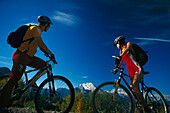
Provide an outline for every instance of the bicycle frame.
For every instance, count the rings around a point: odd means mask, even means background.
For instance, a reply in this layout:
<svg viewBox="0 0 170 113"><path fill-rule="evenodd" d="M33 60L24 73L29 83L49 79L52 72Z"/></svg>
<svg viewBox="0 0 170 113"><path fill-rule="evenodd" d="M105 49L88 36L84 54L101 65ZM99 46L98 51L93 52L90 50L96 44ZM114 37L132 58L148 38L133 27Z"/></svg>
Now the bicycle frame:
<svg viewBox="0 0 170 113"><path fill-rule="evenodd" d="M50 64L48 63L52 61L53 60L49 60L48 62L47 60L47 64L44 68L40 69L36 69L25 71L26 85L22 90L22 92L20 92L20 95L15 94L11 97L14 98L15 98L15 97L23 95L23 93L27 91L38 79L46 73L47 73L47 76L50 81L53 76L52 72L52 68ZM28 73L36 71L39 70L36 74L30 81L28 84L28 80L27 73ZM54 90L55 92L54 81L52 81L53 88L53 92ZM49 82L50 95L52 91L51 89L51 85Z"/></svg>
<svg viewBox="0 0 170 113"><path fill-rule="evenodd" d="M116 85L116 88L113 98L114 99L116 95L117 91L117 90L122 79L123 79L123 80L130 91L137 101L140 102L135 94L130 87L130 86L124 77L125 76L130 77L128 78L132 78L130 76L124 73L123 74L124 68L119 68L120 70L120 74L119 78L116 82L115 87ZM143 77L140 83L141 83L141 91L143 95L143 91L147 89L147 86L144 84Z"/></svg>
<svg viewBox="0 0 170 113"><path fill-rule="evenodd" d="M34 70L31 70L27 72L28 71L25 72L26 82L27 85L23 88L23 92L24 92L32 86L40 77L46 73L47 73L47 66L46 69L40 69L30 82L29 84L28 81L27 73L29 73L37 70L38 69Z"/></svg>

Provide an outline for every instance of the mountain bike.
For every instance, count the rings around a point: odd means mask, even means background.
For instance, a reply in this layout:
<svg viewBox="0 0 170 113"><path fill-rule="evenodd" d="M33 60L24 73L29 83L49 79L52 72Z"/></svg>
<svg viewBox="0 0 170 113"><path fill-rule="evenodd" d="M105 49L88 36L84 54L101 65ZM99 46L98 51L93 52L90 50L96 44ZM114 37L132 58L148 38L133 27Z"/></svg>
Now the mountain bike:
<svg viewBox="0 0 170 113"><path fill-rule="evenodd" d="M33 86L40 77L46 73L47 73L47 79L44 80L38 87L36 91L34 102L35 102L35 107L38 113L43 113L46 111L53 111L63 113L68 113L71 109L73 105L75 96L75 94L73 86L69 80L63 76L57 75L54 76L52 72L52 64L49 63L53 61L52 60L48 60L46 66L38 71L36 75L30 80L28 80L28 76L27 73L33 72L38 70L39 69L34 69L25 71L25 80L26 82L24 88L18 88L18 83L15 87L15 89L13 92L10 100L12 104L15 100L16 100L20 99L24 93L25 92ZM10 76L4 76L0 78L1 82L3 79L4 81L10 78L8 77ZM47 54L45 54L46 56L50 58L51 57Z"/></svg>
<svg viewBox="0 0 170 113"><path fill-rule="evenodd" d="M119 67L120 74L118 80L103 83L98 86L94 91L93 93L92 102L93 108L96 113L136 113L135 107L138 108L139 112L143 113L142 104L137 98L137 97L130 87L130 86L126 80L125 77L130 77L130 76L124 73L124 68ZM169 113L168 108L168 106L163 95L162 95L160 91L153 87L149 87L144 83L144 79L143 77L140 83L140 88L148 107L151 111L153 113ZM126 87L120 83L123 80L127 87ZM119 59L119 58L115 56L111 56L117 59ZM149 72L145 72L145 74L149 74Z"/></svg>

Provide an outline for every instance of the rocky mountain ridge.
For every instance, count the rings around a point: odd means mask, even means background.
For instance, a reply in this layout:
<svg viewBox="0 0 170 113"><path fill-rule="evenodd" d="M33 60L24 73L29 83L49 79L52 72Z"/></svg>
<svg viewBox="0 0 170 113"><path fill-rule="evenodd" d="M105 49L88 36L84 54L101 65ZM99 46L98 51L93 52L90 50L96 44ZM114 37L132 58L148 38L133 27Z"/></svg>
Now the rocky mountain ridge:
<svg viewBox="0 0 170 113"><path fill-rule="evenodd" d="M0 67L0 76L7 75L9 75L11 72L9 68L5 67Z"/></svg>

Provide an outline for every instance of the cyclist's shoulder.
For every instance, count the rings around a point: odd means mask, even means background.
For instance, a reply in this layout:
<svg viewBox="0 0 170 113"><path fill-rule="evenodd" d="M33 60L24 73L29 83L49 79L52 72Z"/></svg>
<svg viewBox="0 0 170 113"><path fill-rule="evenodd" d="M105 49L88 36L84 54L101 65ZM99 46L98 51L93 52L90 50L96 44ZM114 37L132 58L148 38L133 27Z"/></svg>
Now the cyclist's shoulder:
<svg viewBox="0 0 170 113"><path fill-rule="evenodd" d="M31 25L29 29L35 31L33 30L37 31L35 30L40 30L41 31L40 27L36 25Z"/></svg>
<svg viewBox="0 0 170 113"><path fill-rule="evenodd" d="M126 46L131 46L133 44L131 42L127 42Z"/></svg>
<svg viewBox="0 0 170 113"><path fill-rule="evenodd" d="M37 35L41 35L42 32L40 27L36 25L31 25L29 29L32 33Z"/></svg>

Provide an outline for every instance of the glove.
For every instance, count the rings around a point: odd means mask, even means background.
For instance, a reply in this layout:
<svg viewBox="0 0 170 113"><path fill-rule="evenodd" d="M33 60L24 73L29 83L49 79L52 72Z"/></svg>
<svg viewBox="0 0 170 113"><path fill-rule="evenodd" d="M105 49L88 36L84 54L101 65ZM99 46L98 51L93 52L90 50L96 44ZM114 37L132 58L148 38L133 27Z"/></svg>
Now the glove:
<svg viewBox="0 0 170 113"><path fill-rule="evenodd" d="M119 65L122 59L121 55L120 57L119 55L115 60L115 67L117 68Z"/></svg>
<svg viewBox="0 0 170 113"><path fill-rule="evenodd" d="M114 69L113 72L113 74L116 74L118 71L118 69Z"/></svg>
<svg viewBox="0 0 170 113"><path fill-rule="evenodd" d="M55 65L56 64L57 64L54 54L51 54L50 60L51 59Z"/></svg>
<svg viewBox="0 0 170 113"><path fill-rule="evenodd" d="M118 60L122 60L122 56L118 56L117 58Z"/></svg>

